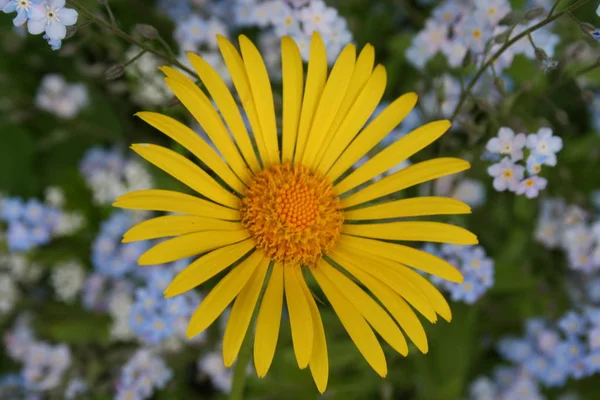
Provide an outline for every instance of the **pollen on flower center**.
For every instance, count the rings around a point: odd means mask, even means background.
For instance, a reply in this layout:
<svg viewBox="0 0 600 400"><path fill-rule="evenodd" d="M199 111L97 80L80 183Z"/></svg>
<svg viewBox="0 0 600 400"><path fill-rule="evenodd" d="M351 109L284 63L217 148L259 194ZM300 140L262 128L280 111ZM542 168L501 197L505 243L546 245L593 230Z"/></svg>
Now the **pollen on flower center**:
<svg viewBox="0 0 600 400"><path fill-rule="evenodd" d="M343 214L340 209L340 202L333 190L333 186L328 178L299 164L292 165L288 163L271 167L258 174L250 185L241 205L242 223L256 241L256 247L271 258L284 263L314 265L321 257L324 252L332 248L338 240L343 222Z"/></svg>

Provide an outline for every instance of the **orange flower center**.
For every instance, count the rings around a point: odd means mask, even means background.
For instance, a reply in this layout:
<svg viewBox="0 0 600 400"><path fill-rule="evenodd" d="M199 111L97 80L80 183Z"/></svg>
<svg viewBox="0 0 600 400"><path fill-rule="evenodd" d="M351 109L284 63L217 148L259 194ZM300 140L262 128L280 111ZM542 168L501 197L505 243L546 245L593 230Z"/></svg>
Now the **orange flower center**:
<svg viewBox="0 0 600 400"><path fill-rule="evenodd" d="M343 214L340 208L340 202L329 179L316 171L312 171L301 165L288 163L267 168L254 177L242 202L241 209L242 223L256 241L256 247L273 259L281 262L293 264L315 265L324 253L332 248L338 240L343 222Z"/></svg>

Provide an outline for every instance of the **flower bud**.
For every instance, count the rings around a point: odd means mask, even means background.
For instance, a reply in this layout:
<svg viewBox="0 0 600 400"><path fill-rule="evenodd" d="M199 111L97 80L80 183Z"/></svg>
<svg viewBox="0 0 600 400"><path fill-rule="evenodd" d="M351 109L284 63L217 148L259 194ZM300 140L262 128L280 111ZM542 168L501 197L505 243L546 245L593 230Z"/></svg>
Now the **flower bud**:
<svg viewBox="0 0 600 400"><path fill-rule="evenodd" d="M124 72L125 68L123 64L115 64L106 70L104 75L106 80L113 80L118 78L122 76Z"/></svg>
<svg viewBox="0 0 600 400"><path fill-rule="evenodd" d="M157 39L159 36L158 30L152 26L147 24L137 24L135 27L136 31L145 38L153 40L153 39Z"/></svg>
<svg viewBox="0 0 600 400"><path fill-rule="evenodd" d="M528 20L534 20L544 15L545 13L545 9L541 7L539 7L530 10L526 12L525 17Z"/></svg>
<svg viewBox="0 0 600 400"><path fill-rule="evenodd" d="M543 49L536 47L535 50L535 55L538 61L544 61L549 58L548 57L547 54Z"/></svg>

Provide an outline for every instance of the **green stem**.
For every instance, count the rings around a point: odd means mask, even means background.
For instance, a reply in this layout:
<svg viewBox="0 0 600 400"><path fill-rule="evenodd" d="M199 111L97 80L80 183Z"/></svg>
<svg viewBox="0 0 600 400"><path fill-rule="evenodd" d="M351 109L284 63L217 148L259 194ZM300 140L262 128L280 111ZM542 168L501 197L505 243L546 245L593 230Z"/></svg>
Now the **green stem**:
<svg viewBox="0 0 600 400"><path fill-rule="evenodd" d="M104 5L110 20L112 26L116 28L118 26L115 18L111 8L109 4L108 5L108 0L103 2Z"/></svg>
<svg viewBox="0 0 600 400"><path fill-rule="evenodd" d="M101 18L100 18L93 13L84 8L75 1L71 0L71 2L78 10L81 13L94 22L108 29L113 33L130 43L144 50L153 54L159 58L171 64L176 66L194 78L196 76L194 71L180 63L173 55L163 53L140 41Z"/></svg>
<svg viewBox="0 0 600 400"><path fill-rule="evenodd" d="M488 61L484 63L480 69L476 73L473 79L469 83L465 91L461 93L459 100L454 110L450 119L453 120L457 117L461 109L473 88L486 70L510 47L515 43L535 31L545 26L564 15L577 9L589 2L591 0L579 0L564 10L555 14L549 16L544 20L522 32L506 42L503 46L492 55Z"/></svg>
<svg viewBox="0 0 600 400"><path fill-rule="evenodd" d="M245 338L240 351L234 368L234 372L232 384L232 389L228 400L242 400L243 398L244 391L247 378L247 366L250 361L252 352L252 335L247 334Z"/></svg>
<svg viewBox="0 0 600 400"><path fill-rule="evenodd" d="M133 63L143 56L146 52L146 50L141 50L139 53L129 60L123 64L123 67L125 67Z"/></svg>

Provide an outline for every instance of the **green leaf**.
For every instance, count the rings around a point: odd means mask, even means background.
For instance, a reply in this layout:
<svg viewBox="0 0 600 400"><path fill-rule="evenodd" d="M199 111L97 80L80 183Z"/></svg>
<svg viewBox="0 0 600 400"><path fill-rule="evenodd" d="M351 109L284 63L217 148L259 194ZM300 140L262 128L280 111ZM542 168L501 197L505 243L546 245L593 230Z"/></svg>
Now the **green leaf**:
<svg viewBox="0 0 600 400"><path fill-rule="evenodd" d="M82 345L97 344L107 344L109 340L110 317L103 315L98 315L74 305L49 302L40 307L38 317L33 321L37 332L43 337L47 338L54 342L65 342L69 344L78 344Z"/></svg>
<svg viewBox="0 0 600 400"><path fill-rule="evenodd" d="M414 357L417 369L417 375L422 381L418 388L422 391L419 398L435 400L454 400L462 397L467 382L469 370L475 360L475 350L473 344L478 342L475 332L475 324L477 320L478 309L477 305L467 305L455 302L452 306L453 312L453 319L451 323L442 322L427 328L429 343L429 351L427 355L415 354Z"/></svg>
<svg viewBox="0 0 600 400"><path fill-rule="evenodd" d="M15 195L28 196L35 194L37 187L37 179L34 169L34 142L28 131L18 126L10 124L0 124L0 192L4 192Z"/></svg>

